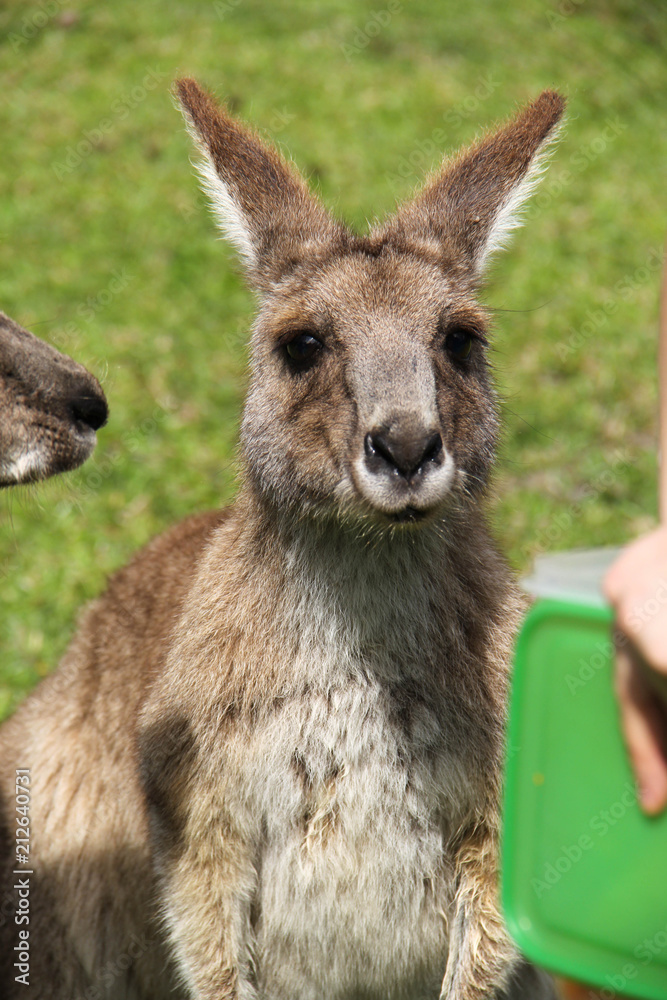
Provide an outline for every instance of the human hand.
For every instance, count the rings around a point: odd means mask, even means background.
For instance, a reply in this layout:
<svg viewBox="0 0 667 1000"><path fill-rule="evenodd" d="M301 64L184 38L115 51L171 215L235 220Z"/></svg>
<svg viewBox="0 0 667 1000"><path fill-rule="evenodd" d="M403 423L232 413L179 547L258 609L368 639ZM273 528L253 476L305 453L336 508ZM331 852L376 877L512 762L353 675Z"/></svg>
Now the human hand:
<svg viewBox="0 0 667 1000"><path fill-rule="evenodd" d="M659 813L667 804L667 697L660 696L660 688L667 693L667 527L661 527L629 545L607 573L603 586L605 596L615 610L617 629L622 639L618 644L615 677L616 692L619 703L623 733L638 784L640 804L648 814Z"/></svg>

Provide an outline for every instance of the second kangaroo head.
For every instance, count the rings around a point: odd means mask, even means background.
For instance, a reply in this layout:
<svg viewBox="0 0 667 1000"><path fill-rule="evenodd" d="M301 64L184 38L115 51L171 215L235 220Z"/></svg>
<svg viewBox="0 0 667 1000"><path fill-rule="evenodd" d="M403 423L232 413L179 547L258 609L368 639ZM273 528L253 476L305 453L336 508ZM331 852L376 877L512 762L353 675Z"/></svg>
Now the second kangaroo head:
<svg viewBox="0 0 667 1000"><path fill-rule="evenodd" d="M249 477L259 493L277 508L335 514L380 525L413 524L474 502L483 490L494 455L498 421L486 356L487 317L474 296L489 257L504 245L533 186L564 109L562 97L546 91L511 122L450 161L393 217L359 237L332 218L308 191L303 180L277 154L229 116L192 80L181 80L176 86L187 122L202 156L201 173L223 232L241 253L250 282L260 294L260 307L253 334L251 380L242 423L242 444Z"/></svg>

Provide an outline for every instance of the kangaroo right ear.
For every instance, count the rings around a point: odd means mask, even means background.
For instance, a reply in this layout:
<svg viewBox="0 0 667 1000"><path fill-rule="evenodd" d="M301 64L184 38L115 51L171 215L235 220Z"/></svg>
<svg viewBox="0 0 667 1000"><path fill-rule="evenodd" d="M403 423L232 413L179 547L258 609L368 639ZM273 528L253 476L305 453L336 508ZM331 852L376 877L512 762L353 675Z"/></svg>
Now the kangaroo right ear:
<svg viewBox="0 0 667 1000"><path fill-rule="evenodd" d="M227 115L193 79L182 79L176 82L176 93L191 135L202 156L198 166L214 212L224 236L239 250L252 283L266 291L307 254L341 236L343 230L309 192L305 182L275 151L268 148L253 134Z"/></svg>
<svg viewBox="0 0 667 1000"><path fill-rule="evenodd" d="M557 136L565 105L564 99L555 92L545 91L506 125L444 164L442 168L410 202L402 207L387 227L387 232L398 231L404 235L426 243L465 269L475 282L482 277L489 259L506 245L513 230L521 224L521 209L540 177L549 148Z"/></svg>

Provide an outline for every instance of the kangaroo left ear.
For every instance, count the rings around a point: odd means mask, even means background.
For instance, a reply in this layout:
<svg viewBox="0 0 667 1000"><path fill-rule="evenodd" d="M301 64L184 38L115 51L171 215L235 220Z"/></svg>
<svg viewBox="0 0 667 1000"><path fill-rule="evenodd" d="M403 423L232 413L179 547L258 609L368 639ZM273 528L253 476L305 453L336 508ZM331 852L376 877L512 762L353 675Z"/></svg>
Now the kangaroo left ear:
<svg viewBox="0 0 667 1000"><path fill-rule="evenodd" d="M304 180L277 153L230 116L193 79L181 79L175 85L176 94L191 135L202 156L199 169L214 212L223 234L239 251L251 282L264 291L277 281L307 252L328 241L340 239L343 230L309 192Z"/></svg>
<svg viewBox="0 0 667 1000"><path fill-rule="evenodd" d="M492 255L506 246L513 230L521 225L521 209L539 181L549 149L558 135L560 122L565 106L565 99L554 91L544 91L537 99L505 126L445 164L438 175L410 202L401 208L387 227L387 234L393 230L407 237L435 245L452 263L464 266L474 279L480 279Z"/></svg>

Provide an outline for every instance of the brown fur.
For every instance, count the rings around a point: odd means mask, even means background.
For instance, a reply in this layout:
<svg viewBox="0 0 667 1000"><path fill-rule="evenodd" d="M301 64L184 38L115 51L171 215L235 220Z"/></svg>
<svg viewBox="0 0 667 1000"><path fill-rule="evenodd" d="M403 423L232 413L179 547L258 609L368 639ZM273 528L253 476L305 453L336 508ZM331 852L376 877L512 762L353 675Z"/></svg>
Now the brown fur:
<svg viewBox="0 0 667 1000"><path fill-rule="evenodd" d="M315 1000L320 997L471 1000L552 998L550 982L520 960L503 926L497 904L497 836L507 670L522 601L484 526L484 498L499 423L486 360L487 317L473 296L490 243L501 242L507 207L563 110L560 98L546 93L506 128L449 164L413 204L365 237L356 237L327 216L292 170L188 80L178 88L186 118L208 163L205 174L223 226L242 253L261 302L252 338L252 373L241 433L245 475L238 499L227 512L189 520L141 552L89 610L64 661L3 728L1 738L7 887L11 887L15 767L31 770L32 994L14 986L9 956L15 936L11 907L0 935L3 995L68 1000L95 988L106 999L189 996L204 1000Z"/></svg>
<svg viewBox="0 0 667 1000"><path fill-rule="evenodd" d="M34 336L4 314L0 312L0 487L37 480L77 467L89 456L95 445L95 432L107 419L106 399L97 380L81 366Z"/></svg>

